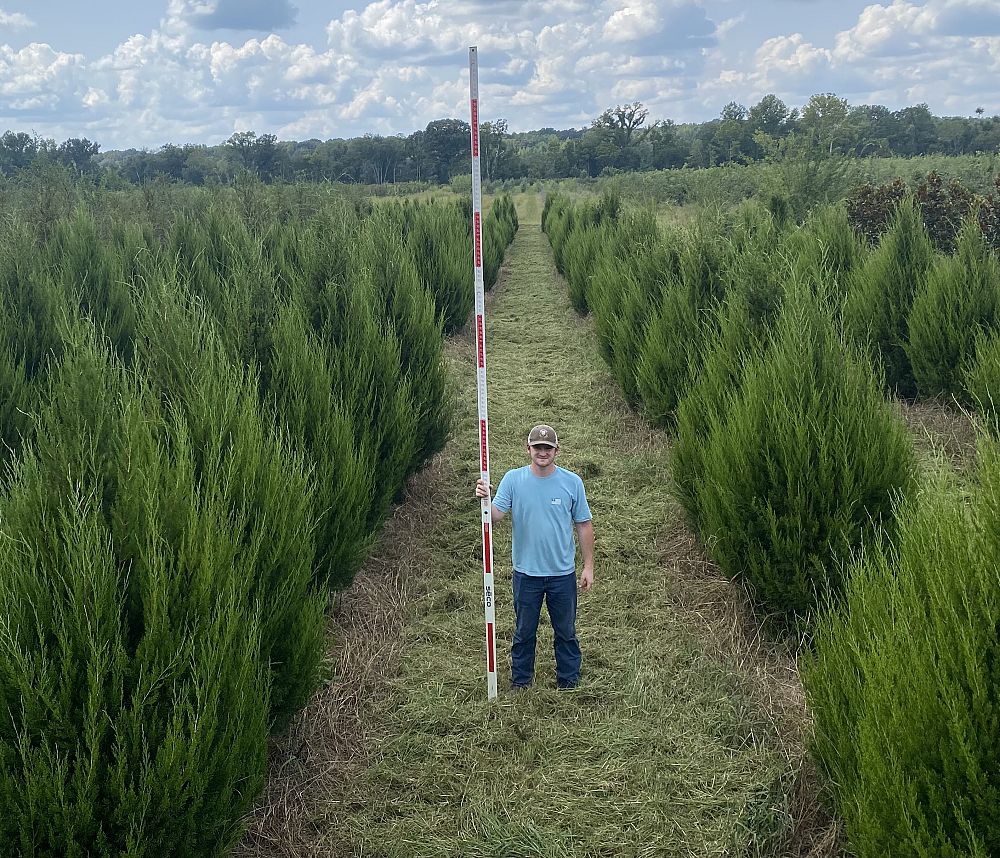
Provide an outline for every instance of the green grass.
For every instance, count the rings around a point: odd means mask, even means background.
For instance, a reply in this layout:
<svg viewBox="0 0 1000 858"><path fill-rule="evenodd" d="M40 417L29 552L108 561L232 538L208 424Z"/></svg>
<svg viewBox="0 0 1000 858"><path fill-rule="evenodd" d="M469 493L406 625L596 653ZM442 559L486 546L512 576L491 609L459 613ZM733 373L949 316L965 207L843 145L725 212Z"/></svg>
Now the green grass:
<svg viewBox="0 0 1000 858"><path fill-rule="evenodd" d="M561 434L560 464L583 475L596 521L596 587L580 597L578 630L584 657L581 686L572 693L556 691L551 631L543 615L534 687L525 693L507 692L512 624L509 524L498 524L495 550L500 697L489 704L486 693L478 505L473 494L478 459L473 341L467 331L446 350L460 404L449 444L430 470L418 476L409 501L389 525L380 568L398 567L401 630L373 629L388 641L373 655L357 658L345 650L352 620L343 612L334 630L335 657L343 685L362 661L369 692L345 720L336 680L310 709L288 745L311 745L312 762L299 764L282 748L271 763L289 767L251 828L245 854L411 856L748 856L804 854L803 809L801 720L789 727L801 698L793 660L773 653L746 631L739 596L709 570L682 523L669 487L668 440L625 409L598 355L592 325L574 315L539 226L541 197L516 195L522 226L507 259L508 270L487 308L487 352L493 481L525 461L524 440L534 422L551 422ZM357 735L348 750L316 736L322 719ZM274 807L297 807L286 836L273 831Z"/></svg>

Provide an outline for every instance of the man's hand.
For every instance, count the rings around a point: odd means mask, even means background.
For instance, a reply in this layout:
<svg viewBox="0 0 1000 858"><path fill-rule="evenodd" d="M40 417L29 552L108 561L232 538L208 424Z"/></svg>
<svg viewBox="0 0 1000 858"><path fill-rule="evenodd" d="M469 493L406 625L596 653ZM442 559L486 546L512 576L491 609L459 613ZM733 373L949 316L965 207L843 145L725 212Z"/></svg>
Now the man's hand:
<svg viewBox="0 0 1000 858"><path fill-rule="evenodd" d="M481 478L477 480L475 492L475 496L480 499L489 498L492 494L488 491L484 480Z"/></svg>
<svg viewBox="0 0 1000 858"><path fill-rule="evenodd" d="M589 591L594 583L594 573L592 567L584 566L580 579L579 586L582 591Z"/></svg>

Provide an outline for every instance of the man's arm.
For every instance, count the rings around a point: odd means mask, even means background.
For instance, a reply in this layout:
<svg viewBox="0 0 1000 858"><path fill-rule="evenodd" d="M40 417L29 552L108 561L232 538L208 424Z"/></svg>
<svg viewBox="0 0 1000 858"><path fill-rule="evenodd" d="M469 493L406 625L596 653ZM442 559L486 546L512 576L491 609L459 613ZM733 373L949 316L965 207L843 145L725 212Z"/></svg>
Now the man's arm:
<svg viewBox="0 0 1000 858"><path fill-rule="evenodd" d="M594 582L594 532L592 519L575 523L575 527L583 557L583 568L580 579L580 588L585 591L590 589Z"/></svg>

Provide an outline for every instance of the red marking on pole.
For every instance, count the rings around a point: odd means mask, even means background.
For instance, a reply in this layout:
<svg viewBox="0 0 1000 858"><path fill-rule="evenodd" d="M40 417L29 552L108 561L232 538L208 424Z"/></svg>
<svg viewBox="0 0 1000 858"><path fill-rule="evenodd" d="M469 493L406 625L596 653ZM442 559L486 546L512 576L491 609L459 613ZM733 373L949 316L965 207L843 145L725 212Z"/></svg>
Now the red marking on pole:
<svg viewBox="0 0 1000 858"><path fill-rule="evenodd" d="M482 268L481 226L481 214L477 210L474 215L474 233L475 255L475 268Z"/></svg>
<svg viewBox="0 0 1000 858"><path fill-rule="evenodd" d="M472 133L472 158L479 157L479 133L478 110L478 101L472 98L471 103Z"/></svg>
<svg viewBox="0 0 1000 858"><path fill-rule="evenodd" d="M493 629L494 623L487 623L487 637L488 659L488 672L493 673L495 670L494 633Z"/></svg>
<svg viewBox="0 0 1000 858"><path fill-rule="evenodd" d="M479 368L485 368L484 347L484 324L482 314L477 314L477 341L478 363Z"/></svg>
<svg viewBox="0 0 1000 858"><path fill-rule="evenodd" d="M483 528L484 558L484 569L486 574L491 574L492 572L491 564L492 560L490 541L490 527L488 523L484 523Z"/></svg>
<svg viewBox="0 0 1000 858"><path fill-rule="evenodd" d="M480 420L480 437L481 459L481 469L484 473L488 469L487 456L487 427L486 420Z"/></svg>

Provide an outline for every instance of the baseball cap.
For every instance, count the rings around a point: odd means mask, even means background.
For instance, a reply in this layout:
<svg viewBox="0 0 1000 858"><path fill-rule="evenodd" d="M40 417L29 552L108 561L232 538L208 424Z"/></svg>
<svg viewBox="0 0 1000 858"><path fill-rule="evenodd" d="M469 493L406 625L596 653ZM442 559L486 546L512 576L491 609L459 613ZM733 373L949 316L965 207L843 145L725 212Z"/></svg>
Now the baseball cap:
<svg viewBox="0 0 1000 858"><path fill-rule="evenodd" d="M530 431L527 442L528 446L543 445L559 446L556 432L551 426L544 424L540 424L533 427Z"/></svg>

